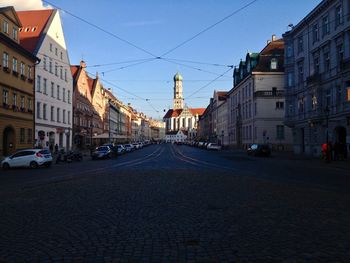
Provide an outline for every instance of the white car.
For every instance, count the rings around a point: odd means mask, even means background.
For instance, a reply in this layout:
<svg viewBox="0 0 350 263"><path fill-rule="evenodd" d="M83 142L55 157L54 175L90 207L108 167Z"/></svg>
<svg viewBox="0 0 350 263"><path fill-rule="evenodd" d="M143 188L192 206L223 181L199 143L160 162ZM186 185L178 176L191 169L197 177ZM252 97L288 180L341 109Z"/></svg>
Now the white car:
<svg viewBox="0 0 350 263"><path fill-rule="evenodd" d="M133 145L131 144L126 144L124 145L126 152L132 152L134 149Z"/></svg>
<svg viewBox="0 0 350 263"><path fill-rule="evenodd" d="M210 143L207 145L207 149L210 150L221 150L221 146L215 143Z"/></svg>
<svg viewBox="0 0 350 263"><path fill-rule="evenodd" d="M140 145L138 143L134 143L132 144L134 148L135 149L140 149Z"/></svg>
<svg viewBox="0 0 350 263"><path fill-rule="evenodd" d="M22 150L18 151L14 154L5 158L1 163L1 167L5 170L14 167L25 167L36 168L40 166L44 166L48 167L51 165L52 161L52 156L49 150L41 149L25 149L27 150Z"/></svg>

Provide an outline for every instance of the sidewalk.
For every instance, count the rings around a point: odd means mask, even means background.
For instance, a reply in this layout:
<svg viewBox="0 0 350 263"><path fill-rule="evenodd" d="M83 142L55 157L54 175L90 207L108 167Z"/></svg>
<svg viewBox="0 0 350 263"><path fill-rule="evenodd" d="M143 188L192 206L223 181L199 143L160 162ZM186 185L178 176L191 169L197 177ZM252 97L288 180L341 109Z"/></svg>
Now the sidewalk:
<svg viewBox="0 0 350 263"><path fill-rule="evenodd" d="M271 160L276 159L274 160L296 161L306 161L310 164L314 165L318 165L326 167L329 167L337 169L341 169L347 171L350 176L350 160L349 158L345 160L339 160L335 161L333 160L328 163L323 160L319 157L310 156L306 155L299 155L295 154L292 152L280 152L274 151L269 158ZM241 149L230 149L228 150L224 150L223 149L222 154L227 156L227 155L240 157L253 158L251 159L258 158L265 158L263 157L258 157L248 156L245 150Z"/></svg>

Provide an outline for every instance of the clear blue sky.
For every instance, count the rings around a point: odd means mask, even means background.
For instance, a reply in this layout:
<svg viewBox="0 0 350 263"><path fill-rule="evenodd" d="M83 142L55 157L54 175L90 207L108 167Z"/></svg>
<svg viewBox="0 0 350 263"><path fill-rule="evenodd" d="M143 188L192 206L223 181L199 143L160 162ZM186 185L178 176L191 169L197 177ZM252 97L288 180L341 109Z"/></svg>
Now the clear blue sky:
<svg viewBox="0 0 350 263"><path fill-rule="evenodd" d="M208 26L216 22L252 0L154 0L112 1L102 0L98 1L86 0L51 0L52 3L109 31L159 56ZM258 52L265 46L267 40L275 33L279 38L287 29L287 25L291 23L296 24L320 2L320 0L260 0L252 5L183 46L166 56L173 59L180 59L228 65L237 65L241 58L245 57L247 51ZM147 115L160 119L164 114L163 110L172 107L172 99L173 75L178 71L183 75L184 96L185 98L215 78L216 75L160 60L154 61L123 69L117 69L128 64L120 64L101 67L88 67L87 70L94 73L98 71L102 79L108 80L118 86L150 101L139 99L105 82L105 87L111 87L115 95L125 103L131 103L137 110L142 111ZM151 56L124 43L74 18L66 13L62 13L62 18L71 64L78 64L82 57L87 62L87 66L133 60L151 58ZM189 107L206 107L214 90L229 90L232 86L232 71L225 75L185 101ZM223 73L227 68L223 67L186 63L184 64L219 74Z"/></svg>

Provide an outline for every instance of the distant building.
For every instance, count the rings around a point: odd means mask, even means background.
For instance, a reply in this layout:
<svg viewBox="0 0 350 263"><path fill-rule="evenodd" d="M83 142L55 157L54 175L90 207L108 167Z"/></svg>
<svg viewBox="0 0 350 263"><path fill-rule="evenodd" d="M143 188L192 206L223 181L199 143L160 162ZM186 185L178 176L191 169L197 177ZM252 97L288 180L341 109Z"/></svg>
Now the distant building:
<svg viewBox="0 0 350 263"><path fill-rule="evenodd" d="M284 53L284 40L278 39L273 35L271 39L261 52L257 53L248 53L245 60L240 62L239 67L235 69L233 74L234 82L234 86L228 93L228 120L229 142L232 146L245 148L254 143L268 143L275 149L282 149L286 150L291 148L292 140L292 136L291 129L285 126L284 121L285 98L283 57Z"/></svg>
<svg viewBox="0 0 350 263"><path fill-rule="evenodd" d="M182 130L188 131L192 134L196 134L198 120L205 110L205 108L189 108L184 104L183 93L183 88L182 84L183 78L178 72L174 77L174 90L173 105L173 109L169 109L163 118L163 119L166 124L166 132L172 132Z"/></svg>
<svg viewBox="0 0 350 263"><path fill-rule="evenodd" d="M2 59L0 70L0 156L5 156L10 155L19 149L32 148L34 141L34 79L35 73L34 69L35 63L39 61L33 54L20 45L19 34L19 29L23 27L13 7L0 8L0 52Z"/></svg>
<svg viewBox="0 0 350 263"><path fill-rule="evenodd" d="M295 153L319 156L321 152L321 145L327 141L337 145L346 156L346 142L350 146L350 35L349 31L350 25L349 15L350 1L323 0L320 4L315 7L305 18L283 35L285 43L285 57L286 115L286 124L293 129L293 148Z"/></svg>
<svg viewBox="0 0 350 263"><path fill-rule="evenodd" d="M72 145L72 106L73 84L68 55L60 15L57 9L47 9L45 10L21 11L16 13L23 24L19 31L20 41L24 47L35 55L41 60L39 64L35 66L36 81L35 82L35 139L37 146L53 148L56 143L61 148L70 149Z"/></svg>
<svg viewBox="0 0 350 263"><path fill-rule="evenodd" d="M165 135L165 140L167 143L184 142L187 140L187 133L186 131L178 130L180 131L175 131L167 132Z"/></svg>

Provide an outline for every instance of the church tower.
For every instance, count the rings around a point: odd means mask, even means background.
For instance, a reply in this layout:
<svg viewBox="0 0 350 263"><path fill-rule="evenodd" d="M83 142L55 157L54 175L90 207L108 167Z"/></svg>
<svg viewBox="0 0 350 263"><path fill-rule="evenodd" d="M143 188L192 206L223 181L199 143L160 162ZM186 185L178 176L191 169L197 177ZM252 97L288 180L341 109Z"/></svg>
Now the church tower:
<svg viewBox="0 0 350 263"><path fill-rule="evenodd" d="M174 97L173 101L174 105L173 109L175 110L179 109L183 109L184 105L183 93L182 82L183 78L182 77L179 73L175 73L177 74L174 77Z"/></svg>

